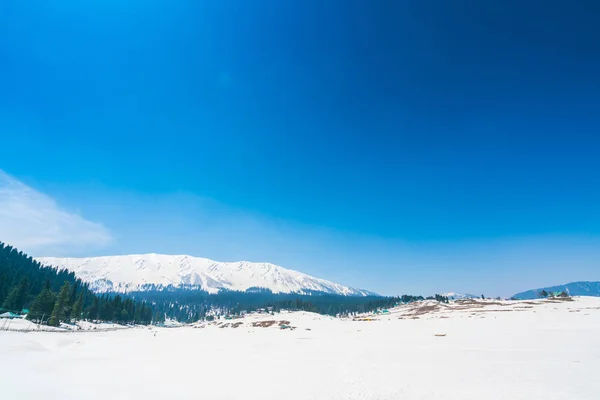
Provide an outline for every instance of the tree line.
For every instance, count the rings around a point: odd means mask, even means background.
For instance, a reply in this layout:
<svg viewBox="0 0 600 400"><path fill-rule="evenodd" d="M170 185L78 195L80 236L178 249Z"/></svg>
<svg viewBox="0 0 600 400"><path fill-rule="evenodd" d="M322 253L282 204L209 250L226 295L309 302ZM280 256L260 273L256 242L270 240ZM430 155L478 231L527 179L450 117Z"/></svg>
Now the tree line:
<svg viewBox="0 0 600 400"><path fill-rule="evenodd" d="M152 303L156 314L183 322L194 322L200 320L212 319L215 315L220 316L236 316L261 310L268 310L274 313L282 310L297 311L305 311L334 316L348 316L392 307L401 303L423 300L423 297L406 295L395 297L371 296L345 296L306 291L302 294L294 293L273 293L270 289L260 288L252 288L246 291L239 291L221 290L217 293L210 293L202 290L170 287L162 290L156 290L133 292L129 295L138 300Z"/></svg>
<svg viewBox="0 0 600 400"><path fill-rule="evenodd" d="M37 322L57 326L62 322L68 322L78 320L88 320L109 322L147 324L151 323L154 315L153 308L146 303L117 295L95 295L81 279L76 278L74 273L64 269L60 270L42 265L31 257L11 246L0 241L0 303L2 312L8 311L19 314L28 309L27 318Z"/></svg>

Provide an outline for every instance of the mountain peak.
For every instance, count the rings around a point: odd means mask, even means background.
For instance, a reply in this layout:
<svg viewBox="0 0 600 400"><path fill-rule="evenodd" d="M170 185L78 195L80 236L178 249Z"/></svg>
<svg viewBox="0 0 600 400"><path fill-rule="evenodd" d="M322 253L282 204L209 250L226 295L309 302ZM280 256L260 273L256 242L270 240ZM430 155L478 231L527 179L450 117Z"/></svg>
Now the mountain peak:
<svg viewBox="0 0 600 400"><path fill-rule="evenodd" d="M261 263L245 261L231 262L219 262L204 258L187 255L169 255L151 253L141 254L84 258L66 258L44 257L36 259L42 264L72 271L96 292L127 292L143 290L149 287L166 288L170 286L177 287L181 286L199 288L214 294L222 289L242 291L252 288L260 287L268 289L275 293L322 292L332 294L355 296L375 295L374 293L341 285L269 263Z"/></svg>

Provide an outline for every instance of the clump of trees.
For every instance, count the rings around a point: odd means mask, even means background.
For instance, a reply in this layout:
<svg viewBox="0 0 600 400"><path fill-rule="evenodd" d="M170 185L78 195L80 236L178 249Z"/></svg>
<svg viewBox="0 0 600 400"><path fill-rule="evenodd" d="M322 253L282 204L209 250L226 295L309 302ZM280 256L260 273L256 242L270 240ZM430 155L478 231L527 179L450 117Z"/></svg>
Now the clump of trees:
<svg viewBox="0 0 600 400"><path fill-rule="evenodd" d="M552 298L556 297L563 298L569 298L570 296L568 292L567 291L553 292L549 292L545 290L542 290L538 292L538 298Z"/></svg>
<svg viewBox="0 0 600 400"><path fill-rule="evenodd" d="M435 298L438 302L445 303L449 303L449 298L446 296L441 295L437 294L436 293Z"/></svg>
<svg viewBox="0 0 600 400"><path fill-rule="evenodd" d="M433 296L429 296L425 298L427 300L435 300L442 303L449 303L449 297L437 294L436 294ZM423 298L421 296L420 300L424 299ZM417 300L419 300L419 298L414 298Z"/></svg>
<svg viewBox="0 0 600 400"><path fill-rule="evenodd" d="M91 301L87 301L84 290L78 290L66 281L57 295L51 291L48 284L41 293L35 298L27 315L28 319L41 323L47 323L52 326L57 326L62 322L68 322L82 320L100 321L130 324L150 324L153 320L152 308L147 306L145 302L136 302L130 298L123 298L119 295L110 296L107 294L102 296L92 295Z"/></svg>
<svg viewBox="0 0 600 400"><path fill-rule="evenodd" d="M119 295L107 295L99 296L95 294L80 280L71 272L44 266L27 255L11 246L0 242L0 310L21 313L28 308L27 318L38 323L47 323L56 327L62 322L67 322L86 319L97 321L107 321L123 323L149 324L153 319L153 310L147 303L135 301L130 298L123 298Z"/></svg>

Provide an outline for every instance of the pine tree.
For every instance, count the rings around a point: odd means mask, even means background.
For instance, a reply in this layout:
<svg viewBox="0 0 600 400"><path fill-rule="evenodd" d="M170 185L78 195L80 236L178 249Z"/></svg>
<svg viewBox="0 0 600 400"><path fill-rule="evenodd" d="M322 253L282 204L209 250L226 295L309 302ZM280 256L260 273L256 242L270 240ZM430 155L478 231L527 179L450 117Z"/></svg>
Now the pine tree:
<svg viewBox="0 0 600 400"><path fill-rule="evenodd" d="M65 320L69 308L69 304L70 286L68 282L65 282L61 289L53 309L49 324L53 326L59 326L60 322Z"/></svg>
<svg viewBox="0 0 600 400"><path fill-rule="evenodd" d="M122 311L122 301L121 296L118 295L113 298L111 302L112 318L113 321L119 322L121 321Z"/></svg>
<svg viewBox="0 0 600 400"><path fill-rule="evenodd" d="M89 310L88 314L88 318L93 321L98 319L99 313L99 300L97 296L95 296L93 300L93 303Z"/></svg>
<svg viewBox="0 0 600 400"><path fill-rule="evenodd" d="M99 319L105 321L113 321L114 312L113 307L113 303L108 296L104 295L101 299L100 302L99 315Z"/></svg>
<svg viewBox="0 0 600 400"><path fill-rule="evenodd" d="M75 283L71 285L69 297L69 302L70 304L74 304L76 302L78 285L76 281Z"/></svg>
<svg viewBox="0 0 600 400"><path fill-rule="evenodd" d="M129 320L129 315L126 309L124 309L126 308L122 309L120 317L120 322L122 322L127 323Z"/></svg>
<svg viewBox="0 0 600 400"><path fill-rule="evenodd" d="M3 308L13 311L17 312L21 311L27 299L27 296L29 292L29 280L27 277L23 277L18 284L11 290L4 303Z"/></svg>
<svg viewBox="0 0 600 400"><path fill-rule="evenodd" d="M83 302L84 300L83 296L83 292L82 290L77 298L77 299L73 305L71 313L71 318L75 320L79 320L81 317L83 306Z"/></svg>
<svg viewBox="0 0 600 400"><path fill-rule="evenodd" d="M16 305L18 294L18 286L15 286L15 287L11 289L2 306L2 308L7 310L16 311Z"/></svg>
<svg viewBox="0 0 600 400"><path fill-rule="evenodd" d="M50 284L47 280L44 288L36 298L33 303L29 312L26 319L39 321L43 322L43 320L49 318L53 310L56 299L55 295L50 289Z"/></svg>
<svg viewBox="0 0 600 400"><path fill-rule="evenodd" d="M139 306L135 307L134 318L134 323L137 324L141 323L142 314L145 306L143 302L141 306Z"/></svg>

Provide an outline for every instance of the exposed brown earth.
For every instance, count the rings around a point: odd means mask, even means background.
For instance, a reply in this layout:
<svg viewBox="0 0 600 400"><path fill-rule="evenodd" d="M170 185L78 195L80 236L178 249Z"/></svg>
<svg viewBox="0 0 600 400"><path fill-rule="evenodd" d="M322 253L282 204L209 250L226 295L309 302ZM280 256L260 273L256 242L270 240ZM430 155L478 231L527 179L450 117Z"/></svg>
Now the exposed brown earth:
<svg viewBox="0 0 600 400"><path fill-rule="evenodd" d="M277 322L274 320L269 320L267 321L257 321L252 323L252 326L255 327L265 327L263 328L269 327L275 324Z"/></svg>

